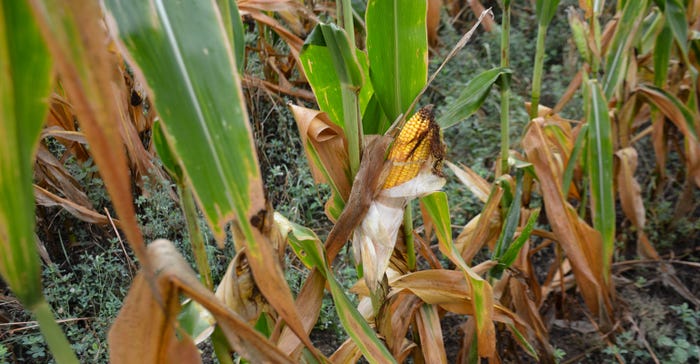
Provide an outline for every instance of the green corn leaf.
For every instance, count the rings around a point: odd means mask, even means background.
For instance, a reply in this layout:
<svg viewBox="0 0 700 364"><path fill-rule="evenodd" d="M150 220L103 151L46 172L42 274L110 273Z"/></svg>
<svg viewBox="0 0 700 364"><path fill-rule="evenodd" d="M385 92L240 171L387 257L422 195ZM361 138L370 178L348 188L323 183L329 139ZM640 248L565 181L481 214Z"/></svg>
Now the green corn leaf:
<svg viewBox="0 0 700 364"><path fill-rule="evenodd" d="M0 198L0 275L24 306L32 311L40 325L40 329L57 363L79 363L43 295L41 281L41 267L36 249L35 226L35 208L33 190L33 166L41 130L48 111L46 99L50 92L53 78L51 58L27 1L4 1L0 6L0 92Z"/></svg>
<svg viewBox="0 0 700 364"><path fill-rule="evenodd" d="M565 196L568 195L573 177L574 169L576 165L587 140L587 136L589 125L585 123L581 128L579 132L575 141L574 147L567 163L563 176L562 191L564 192Z"/></svg>
<svg viewBox="0 0 700 364"><path fill-rule="evenodd" d="M627 70L629 54L637 32L645 14L644 11L647 8L648 0L640 0L636 1L630 1L626 4L621 18L618 23L607 53L605 57L605 74L602 81L605 96L608 100L612 97L622 84Z"/></svg>
<svg viewBox="0 0 700 364"><path fill-rule="evenodd" d="M492 254L492 260L499 261L499 264L503 255L508 248L518 226L520 221L520 213L523 185L522 187L524 171L518 169L516 180L516 189L515 194L511 201L504 224ZM503 267L501 267L497 270L493 268L491 271L492 276L499 278Z"/></svg>
<svg viewBox="0 0 700 364"><path fill-rule="evenodd" d="M613 183L613 153L611 123L608 113L607 102L597 81L589 80L585 89L586 118L589 125L587 143L588 147L587 160L591 191L593 227L601 233L603 245L603 271L606 277L609 271L614 247L615 229L615 209Z"/></svg>
<svg viewBox="0 0 700 364"><path fill-rule="evenodd" d="M180 164L177 159L177 157L167 142L161 121L156 121L152 128L152 132L153 136L152 141L158 155L163 165L170 175L175 179L178 184L184 183L184 173Z"/></svg>
<svg viewBox="0 0 700 364"><path fill-rule="evenodd" d="M666 83L671 53L673 35L670 27L666 25L656 38L656 41L653 54L654 74L654 85L661 88Z"/></svg>
<svg viewBox="0 0 700 364"><path fill-rule="evenodd" d="M303 226L290 222L278 214L276 218L289 226L288 240L297 257L310 269L317 269L328 282L338 316L346 332L365 356L370 363L395 363L394 358L353 304L347 296L343 287L337 280L326 262L322 244L320 240L313 231Z"/></svg>
<svg viewBox="0 0 700 364"><path fill-rule="evenodd" d="M328 114L332 122L344 128L343 109L341 90L341 77L345 79L352 78L348 75L340 75L337 71L333 58L340 58L342 63L343 54L333 55L332 50L337 48L329 47L324 36L323 27L332 27L338 29L335 25L319 24L312 31L307 38L300 54L301 65L316 97L320 109ZM363 87L360 93L361 111L365 108L373 92L369 82L353 85L357 87ZM349 62L356 62L361 69L362 74L367 74L369 66L366 53L356 49L355 61L351 57Z"/></svg>
<svg viewBox="0 0 700 364"><path fill-rule="evenodd" d="M672 31L673 35L684 55L684 57L687 57L688 51L688 30L689 26L686 17L686 10L683 4L680 0L666 0L664 12L668 23Z"/></svg>
<svg viewBox="0 0 700 364"><path fill-rule="evenodd" d="M351 171L354 176L359 166L361 143L363 134L361 128L361 111L369 100L372 91L371 87L363 87L364 82L363 69L369 68L360 64L367 63L364 53L355 49L354 45L350 45L347 35L344 30L333 24L318 24L307 39L300 55L303 67L322 110L328 114L333 122L343 128L348 142L348 151Z"/></svg>
<svg viewBox="0 0 700 364"><path fill-rule="evenodd" d="M236 1L232 0L217 0L217 2L229 43L232 47L238 72L242 74L245 66L245 47L244 30L242 21Z"/></svg>
<svg viewBox="0 0 700 364"><path fill-rule="evenodd" d="M537 0L536 5L536 14L539 26L547 27L553 18L555 14L560 1L558 0Z"/></svg>
<svg viewBox="0 0 700 364"><path fill-rule="evenodd" d="M512 71L506 68L501 67L497 67L481 73L469 81L455 101L449 105L445 111L438 117L438 123L443 129L454 125L464 120L477 111L482 106L492 87L502 76L510 80Z"/></svg>
<svg viewBox="0 0 700 364"><path fill-rule="evenodd" d="M390 121L382 109L376 96L377 95L373 93L363 113L363 130L365 134L384 134L392 124L393 120Z"/></svg>
<svg viewBox="0 0 700 364"><path fill-rule="evenodd" d="M540 210L536 209L531 213L525 226L518 237L511 243L499 259L499 264L491 270L492 276L499 278L503 271L505 269L511 266L514 262L523 246L527 241L531 235L533 229L539 215Z"/></svg>
<svg viewBox="0 0 700 364"><path fill-rule="evenodd" d="M642 24L643 34L638 46L639 54L644 55L655 52L655 47L658 36L663 29L667 24L665 17L658 8L652 7L648 15L644 20Z"/></svg>
<svg viewBox="0 0 700 364"><path fill-rule="evenodd" d="M392 123L400 114L410 114L408 108L426 83L428 67L428 51L426 22L427 2L423 0L370 0L367 5L366 16L366 41L370 67L370 77L373 87L384 112Z"/></svg>
<svg viewBox="0 0 700 364"><path fill-rule="evenodd" d="M466 279L470 286L472 294L472 303L475 314L479 355L483 357L490 357L495 352L495 329L493 323L493 295L491 286L466 264L453 243L447 195L443 192L436 192L420 199L435 226L435 230L439 243L440 251L454 263L465 275Z"/></svg>
<svg viewBox="0 0 700 364"><path fill-rule="evenodd" d="M180 158L188 178L194 186L205 215L210 222L216 236L221 238L225 235L223 229L234 211L241 221L247 221L246 212L250 206L249 195L251 183L260 178L251 135L233 58L228 51L226 34L217 19L216 10L207 2L181 3L144 2L130 4L117 0L106 2L116 19L122 39L146 77L149 85L154 92L154 103L163 121L163 128L169 143ZM196 23L189 19L200 19Z"/></svg>
<svg viewBox="0 0 700 364"><path fill-rule="evenodd" d="M23 304L30 307L43 300L40 267L34 234L35 214L33 188L33 164L40 133L47 114L48 108L45 100L51 90L51 59L27 3L23 1L4 1L0 7L0 77L0 141L0 228L0 274Z"/></svg>

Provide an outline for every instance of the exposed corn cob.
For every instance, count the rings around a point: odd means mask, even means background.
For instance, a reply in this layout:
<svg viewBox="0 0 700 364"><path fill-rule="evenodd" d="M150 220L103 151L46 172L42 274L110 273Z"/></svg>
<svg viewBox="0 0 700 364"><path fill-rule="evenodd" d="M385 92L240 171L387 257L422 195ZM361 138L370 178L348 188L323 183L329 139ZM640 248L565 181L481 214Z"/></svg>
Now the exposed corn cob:
<svg viewBox="0 0 700 364"><path fill-rule="evenodd" d="M404 183L416 177L427 161L433 158L437 164L442 160L444 153L444 147L441 140L439 127L435 123L431 105L422 108L407 121L394 141L387 159L392 162L392 167L384 184L383 188L387 189ZM439 174L439 166L435 165L433 171Z"/></svg>

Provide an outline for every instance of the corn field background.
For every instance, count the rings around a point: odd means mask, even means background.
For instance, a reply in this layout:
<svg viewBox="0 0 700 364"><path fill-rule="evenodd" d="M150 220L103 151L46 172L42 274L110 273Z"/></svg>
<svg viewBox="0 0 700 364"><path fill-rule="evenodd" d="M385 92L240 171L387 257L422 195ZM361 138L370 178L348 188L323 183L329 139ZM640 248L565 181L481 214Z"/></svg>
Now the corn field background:
<svg viewBox="0 0 700 364"><path fill-rule="evenodd" d="M4 0L0 9L0 330L0 362L229 363L481 363L683 363L700 361L700 208L700 110L698 84L700 45L700 0L470 0L342 0L326 2L292 0L128 1Z"/></svg>

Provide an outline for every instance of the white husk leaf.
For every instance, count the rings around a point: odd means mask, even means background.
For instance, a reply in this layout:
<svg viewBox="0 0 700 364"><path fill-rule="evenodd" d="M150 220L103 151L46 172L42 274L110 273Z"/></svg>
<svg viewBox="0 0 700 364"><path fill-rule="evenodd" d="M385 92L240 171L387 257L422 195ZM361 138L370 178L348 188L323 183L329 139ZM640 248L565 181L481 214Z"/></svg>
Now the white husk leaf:
<svg viewBox="0 0 700 364"><path fill-rule="evenodd" d="M376 291L377 287L388 267L390 259L403 218L404 209L408 201L414 198L421 197L441 189L445 183L445 179L434 174L429 169L425 169L414 178L400 185L381 191L378 197L372 202L364 219L354 232L353 248L356 261L362 260L365 281L371 292Z"/></svg>

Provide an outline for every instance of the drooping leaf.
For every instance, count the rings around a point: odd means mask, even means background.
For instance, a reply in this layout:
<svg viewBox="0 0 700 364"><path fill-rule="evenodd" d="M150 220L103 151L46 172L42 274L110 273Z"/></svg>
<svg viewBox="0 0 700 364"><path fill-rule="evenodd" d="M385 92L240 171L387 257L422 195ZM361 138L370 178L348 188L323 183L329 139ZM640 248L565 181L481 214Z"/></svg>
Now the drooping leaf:
<svg viewBox="0 0 700 364"><path fill-rule="evenodd" d="M449 161L446 161L446 165L454 172L459 181L463 184L482 202L486 203L491 187L489 183L470 168L464 165L458 166Z"/></svg>
<svg viewBox="0 0 700 364"><path fill-rule="evenodd" d="M504 193L502 188L495 183L492 187L481 213L470 221L460 233L455 244L465 262L470 262L474 257L489 240L492 235L494 239L499 235L500 221L500 217L498 213L498 209Z"/></svg>
<svg viewBox="0 0 700 364"><path fill-rule="evenodd" d="M288 236L290 244L297 255L304 263L316 269L328 282L338 316L347 333L363 354L370 362L387 363L395 362L391 354L384 345L377 337L374 331L353 305L347 296L344 289L337 280L326 262L325 254L320 241L313 231L295 224L290 223L291 229Z"/></svg>
<svg viewBox="0 0 700 364"><path fill-rule="evenodd" d="M482 106L492 87L501 77L510 78L512 71L506 68L501 67L497 67L492 69L482 72L469 81L455 101L447 107L447 108L438 118L438 123L443 129L454 125L464 120L477 111Z"/></svg>
<svg viewBox="0 0 700 364"><path fill-rule="evenodd" d="M648 5L648 0L640 0L636 1L628 1L623 11L622 16L619 21L605 57L605 74L602 83L606 99L611 99L621 85L627 71L628 59L632 45L644 16L644 11Z"/></svg>
<svg viewBox="0 0 700 364"><path fill-rule="evenodd" d="M638 90L650 104L654 105L670 121L678 128L685 138L684 144L686 155L687 170L696 185L700 186L700 143L698 139L695 123L697 116L697 111L693 111L681 102L676 96L661 88L656 87L649 85L643 84L638 87ZM661 129L655 133L655 144L659 144L663 143ZM657 128L664 125L657 119L654 125Z"/></svg>
<svg viewBox="0 0 700 364"><path fill-rule="evenodd" d="M493 295L491 286L470 268L464 261L454 245L452 238L449 210L446 193L442 192L436 192L421 199L421 203L425 206L434 225L441 252L446 256L463 272L472 292L472 305L477 327L478 351L480 357L493 357L495 353L495 328L493 322Z"/></svg>
<svg viewBox="0 0 700 364"><path fill-rule="evenodd" d="M641 193L641 188L634 175L638 162L638 155L636 149L632 147L627 147L616 152L615 154L619 160L619 168L616 177L617 190L620 197L620 203L623 211L627 217L636 228L642 230L645 225L645 208Z"/></svg>
<svg viewBox="0 0 700 364"><path fill-rule="evenodd" d="M387 116L392 122L400 115L412 111L407 109L424 86L427 80L428 52L426 20L427 8L427 2L416 0L369 0L365 16L367 36L366 40L370 69L370 78L378 100Z"/></svg>
<svg viewBox="0 0 700 364"><path fill-rule="evenodd" d="M111 222L108 217L93 210L92 208L81 205L69 199L61 197L39 186L34 185L34 191L37 204L48 207L55 206L59 206L74 216L85 222L103 225L107 225ZM114 221L115 225L119 226L119 221Z"/></svg>

